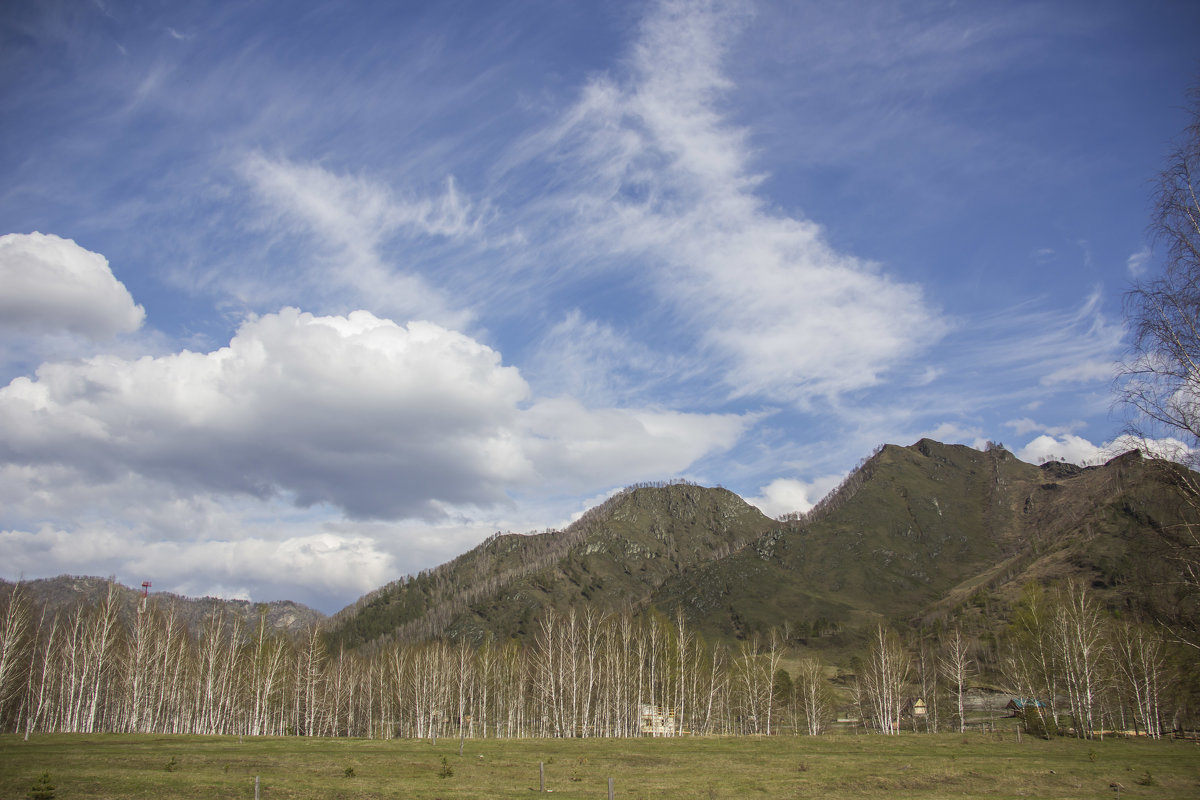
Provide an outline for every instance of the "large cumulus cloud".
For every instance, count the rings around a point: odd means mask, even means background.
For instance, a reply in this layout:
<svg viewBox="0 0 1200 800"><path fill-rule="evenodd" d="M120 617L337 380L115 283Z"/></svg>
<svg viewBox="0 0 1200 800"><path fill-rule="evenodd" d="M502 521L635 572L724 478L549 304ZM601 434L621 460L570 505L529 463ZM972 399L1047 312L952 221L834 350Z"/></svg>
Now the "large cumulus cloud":
<svg viewBox="0 0 1200 800"><path fill-rule="evenodd" d="M441 518L450 507L490 506L507 501L509 493L534 487L577 491L679 472L707 453L732 446L749 422L745 417L639 409L591 409L565 398L535 400L517 369L502 364L499 353L469 337L425 321L400 325L367 312L320 317L292 309L247 320L227 346L207 353L188 352L131 360L110 356L42 365L33 378L19 377L0 391L0 457L6 465L67 470L88 484L116 480L130 472L185 492L213 492L283 499L300 506L329 505L357 518Z"/></svg>
<svg viewBox="0 0 1200 800"><path fill-rule="evenodd" d="M135 331L141 326L145 316L143 308L135 303L127 289L113 274L106 259L102 255L85 249L72 240L36 232L28 234L8 234L0 237L0 292L0 327L22 334L49 334L70 333L100 340L109 339L118 334Z"/></svg>

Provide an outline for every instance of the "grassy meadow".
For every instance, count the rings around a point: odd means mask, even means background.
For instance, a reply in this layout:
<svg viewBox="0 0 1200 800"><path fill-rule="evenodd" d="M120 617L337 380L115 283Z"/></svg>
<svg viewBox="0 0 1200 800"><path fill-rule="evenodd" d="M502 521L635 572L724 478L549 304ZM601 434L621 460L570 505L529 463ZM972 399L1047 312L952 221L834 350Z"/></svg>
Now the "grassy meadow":
<svg viewBox="0 0 1200 800"><path fill-rule="evenodd" d="M1015 739L1012 733L965 735L854 736L608 740L468 740L460 757L458 741L254 738L144 735L41 735L26 742L16 735L0 736L0 798L24 798L44 771L49 773L57 798L254 798L254 778L259 775L261 800L307 798L527 798L539 791L539 762L543 762L547 792L563 798L607 798L608 778L613 777L616 798L952 798L1099 798L1119 796L1167 799L1200 797L1200 745L1178 741L1098 741Z"/></svg>

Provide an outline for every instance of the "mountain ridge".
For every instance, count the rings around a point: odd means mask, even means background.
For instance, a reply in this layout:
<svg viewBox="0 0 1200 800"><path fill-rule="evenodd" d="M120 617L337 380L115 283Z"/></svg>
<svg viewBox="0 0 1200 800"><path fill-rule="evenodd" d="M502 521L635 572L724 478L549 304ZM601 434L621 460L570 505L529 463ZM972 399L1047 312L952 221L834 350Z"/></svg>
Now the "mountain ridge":
<svg viewBox="0 0 1200 800"><path fill-rule="evenodd" d="M148 601L162 610L174 612L192 632L199 630L205 619L215 613L240 618L249 630L257 626L261 616L270 630L296 634L327 619L326 615L305 605L288 600L258 602L212 597L188 597L168 592L159 591L149 594ZM119 613L126 618L134 616L143 596L142 591L121 584L112 579L92 576L60 575L49 578L41 578L14 582L0 579L0 590L8 595L16 583L41 608L51 614L68 611L80 604L91 607L98 605L112 586L115 591Z"/></svg>
<svg viewBox="0 0 1200 800"><path fill-rule="evenodd" d="M932 624L950 617L1004 615L1028 582L1050 583L1070 577L1086 582L1110 608L1170 616L1195 599L1172 595L1173 566L1162 548L1163 532L1195 517L1171 483L1180 466L1127 453L1098 466L1081 467L1060 462L1032 466L996 444L981 450L923 439L909 446L882 445L808 512L771 519L729 490L680 482L642 484L621 490L563 529L526 534L498 533L444 564L381 586L329 617L289 601L253 604L242 601L196 600L155 592L153 601L184 610L191 626L215 609L241 616L251 626L266 612L270 626L293 633L320 623L331 646L373 649L388 643L432 639L530 639L543 610L680 614L703 636L740 640L781 626L818 639L831 631L868 628L876 623ZM103 592L104 579L67 576L24 583L42 603L57 592L56 607ZM139 592L121 586L123 608L134 609Z"/></svg>
<svg viewBox="0 0 1200 800"><path fill-rule="evenodd" d="M1141 589L1166 568L1152 544L1157 531L1181 512L1169 509L1172 492L1167 469L1133 451L1100 466L1082 467L1055 462L1040 467L1022 462L999 445L980 450L923 439L910 446L882 445L811 511L773 521L727 490L677 485L627 490L588 513L580 526L546 534L538 554L517 573L487 572L489 547L528 548L521 538L497 537L433 572L460 594L409 586L436 606L430 613L410 615L390 630L386 608L406 592L375 598L373 627L356 624L352 612L334 619L329 636L353 646L391 638L526 638L540 608L649 611L683 614L700 633L719 638L744 638L785 623L794 629L860 627L883 621L919 624L986 606L1009 607L1025 583L1076 577L1093 585L1114 609L1150 605ZM718 524L710 510L721 506L740 520L735 530ZM484 581L464 594L461 579L468 564Z"/></svg>

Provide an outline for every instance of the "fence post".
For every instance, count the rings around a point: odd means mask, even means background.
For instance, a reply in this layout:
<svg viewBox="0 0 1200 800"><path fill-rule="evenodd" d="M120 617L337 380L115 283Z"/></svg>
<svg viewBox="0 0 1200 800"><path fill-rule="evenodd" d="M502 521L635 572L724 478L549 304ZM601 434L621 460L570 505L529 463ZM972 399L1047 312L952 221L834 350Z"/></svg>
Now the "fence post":
<svg viewBox="0 0 1200 800"><path fill-rule="evenodd" d="M543 793L545 792L544 762L539 762L539 791Z"/></svg>
<svg viewBox="0 0 1200 800"><path fill-rule="evenodd" d="M608 779L608 800L614 800L614 780L611 776Z"/></svg>
<svg viewBox="0 0 1200 800"><path fill-rule="evenodd" d="M255 778L255 783L254 796L255 800L260 800L260 777L256 775Z"/></svg>

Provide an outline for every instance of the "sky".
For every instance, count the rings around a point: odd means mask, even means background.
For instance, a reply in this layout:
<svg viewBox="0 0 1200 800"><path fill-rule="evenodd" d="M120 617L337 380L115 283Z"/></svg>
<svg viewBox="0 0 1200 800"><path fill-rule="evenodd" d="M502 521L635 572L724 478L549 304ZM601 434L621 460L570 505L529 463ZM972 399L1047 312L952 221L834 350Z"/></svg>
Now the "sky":
<svg viewBox="0 0 1200 800"><path fill-rule="evenodd" d="M9 0L0 9L0 577L98 575L187 595L304 602L329 614L382 584L446 561L495 532L559 528L625 485L680 479L732 489L772 516L807 509L881 443L911 444L923 437L978 447L999 441L1024 460L1096 463L1124 449L1111 378L1127 343L1122 296L1162 263L1147 234L1153 179L1187 122L1186 90L1200 82L1200 4L1184 2L563 2L156 2Z"/></svg>

